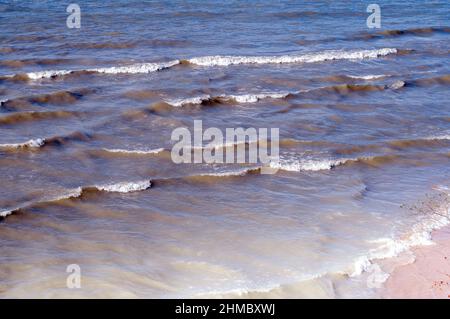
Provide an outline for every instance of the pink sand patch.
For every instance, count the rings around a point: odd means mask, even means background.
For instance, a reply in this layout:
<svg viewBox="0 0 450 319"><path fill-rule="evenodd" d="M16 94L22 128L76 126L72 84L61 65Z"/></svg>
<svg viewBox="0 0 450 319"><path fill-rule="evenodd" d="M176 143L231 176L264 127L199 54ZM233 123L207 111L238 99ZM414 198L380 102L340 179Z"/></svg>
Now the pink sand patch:
<svg viewBox="0 0 450 319"><path fill-rule="evenodd" d="M430 246L419 247L412 250L416 258L415 263L397 267L393 272L387 281L383 292L382 297L387 298L441 298L450 299L450 227L446 227L433 233L433 241L437 244Z"/></svg>

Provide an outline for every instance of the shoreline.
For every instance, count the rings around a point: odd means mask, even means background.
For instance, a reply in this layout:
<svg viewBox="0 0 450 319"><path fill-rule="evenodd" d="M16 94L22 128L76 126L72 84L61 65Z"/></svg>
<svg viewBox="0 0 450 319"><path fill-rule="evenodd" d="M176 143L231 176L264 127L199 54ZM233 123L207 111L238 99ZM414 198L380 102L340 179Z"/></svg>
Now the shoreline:
<svg viewBox="0 0 450 319"><path fill-rule="evenodd" d="M408 257L407 253L399 258L409 258L409 262L398 266L393 269L383 286L380 297L390 299L450 299L450 226L446 226L432 232L432 240L434 244L426 246L420 246L412 248Z"/></svg>

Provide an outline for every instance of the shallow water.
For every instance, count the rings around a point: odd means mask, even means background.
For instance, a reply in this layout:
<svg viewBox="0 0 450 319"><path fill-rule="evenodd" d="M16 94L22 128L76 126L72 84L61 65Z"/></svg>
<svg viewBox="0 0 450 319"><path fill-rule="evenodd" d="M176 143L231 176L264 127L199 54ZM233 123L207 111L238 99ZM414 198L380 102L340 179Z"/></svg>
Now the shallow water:
<svg viewBox="0 0 450 319"><path fill-rule="evenodd" d="M379 282L368 284L374 259L393 256L413 245L427 243L429 231L447 222L450 169L449 46L448 1L379 2L382 9L382 29L367 29L365 3L241 1L166 1L162 2L120 1L109 2L81 1L81 29L66 28L66 6L58 1L0 1L0 177L0 297L190 297L267 292L288 285L300 285L288 296L315 297L377 296ZM203 120L203 128L280 128L280 160L276 175L260 175L257 164L174 164L170 156L172 131L179 127L193 128L194 120ZM82 269L82 289L66 289L66 266L77 263ZM324 284L325 279L340 285Z"/></svg>

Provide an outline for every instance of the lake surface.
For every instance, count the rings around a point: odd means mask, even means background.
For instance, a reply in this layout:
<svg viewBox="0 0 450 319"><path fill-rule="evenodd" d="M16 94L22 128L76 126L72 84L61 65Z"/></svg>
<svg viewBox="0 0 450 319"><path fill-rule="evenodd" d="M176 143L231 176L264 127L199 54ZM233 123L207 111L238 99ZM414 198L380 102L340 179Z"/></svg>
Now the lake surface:
<svg viewBox="0 0 450 319"><path fill-rule="evenodd" d="M381 28L369 29L366 24L368 3L360 1L148 1L77 1L81 9L81 29L68 29L66 5L59 1L0 1L0 219L0 297L139 297L162 298L244 296L255 292L272 296L271 291L294 284L291 297L375 297L389 273L377 266L376 259L395 256L413 246L428 243L430 230L448 223L450 175L450 46L449 1L377 1L381 8ZM202 120L204 128L280 128L280 158L275 175L260 174L257 164L175 164L170 158L172 130L181 127L193 128L194 120ZM82 289L68 289L66 267L74 263L81 267Z"/></svg>

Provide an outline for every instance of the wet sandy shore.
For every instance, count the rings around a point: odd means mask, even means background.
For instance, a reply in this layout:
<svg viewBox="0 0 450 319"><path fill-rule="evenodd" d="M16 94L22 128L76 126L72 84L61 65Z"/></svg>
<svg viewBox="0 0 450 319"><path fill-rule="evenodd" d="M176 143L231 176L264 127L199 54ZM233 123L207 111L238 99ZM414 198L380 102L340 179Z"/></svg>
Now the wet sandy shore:
<svg viewBox="0 0 450 319"><path fill-rule="evenodd" d="M382 295L383 298L419 298L423 299L428 298L450 298L450 227L446 227L434 232L432 236L435 245L418 247L412 250L415 256L415 261L409 264L397 267L386 282L384 291Z"/></svg>

